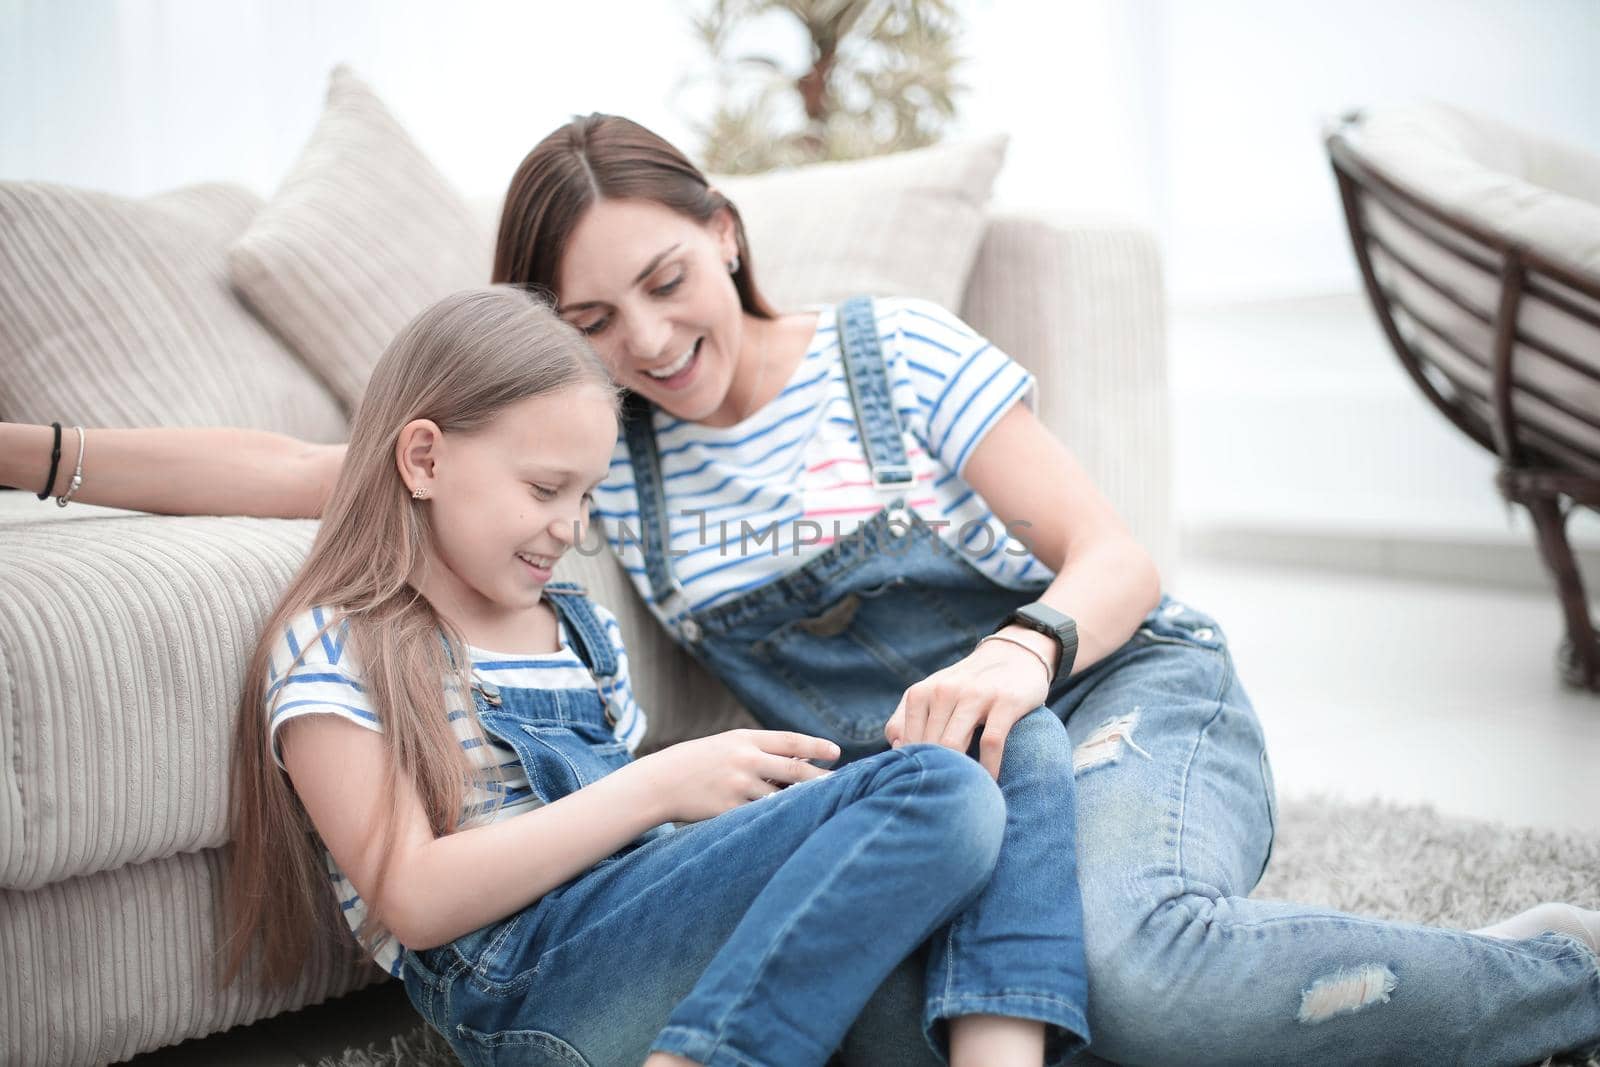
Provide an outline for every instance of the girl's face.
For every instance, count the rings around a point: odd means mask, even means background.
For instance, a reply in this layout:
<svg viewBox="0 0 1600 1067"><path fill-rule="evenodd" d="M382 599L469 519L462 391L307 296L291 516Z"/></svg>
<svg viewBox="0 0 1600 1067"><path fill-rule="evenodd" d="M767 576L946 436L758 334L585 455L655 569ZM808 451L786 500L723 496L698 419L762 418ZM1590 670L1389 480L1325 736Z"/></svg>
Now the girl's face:
<svg viewBox="0 0 1600 1067"><path fill-rule="evenodd" d="M618 429L609 397L597 386L586 384L515 402L478 432L440 435L433 450L430 508L435 566L425 593L475 617L531 608L538 602L555 562L586 533L591 491L607 473Z"/></svg>
<svg viewBox="0 0 1600 1067"><path fill-rule="evenodd" d="M726 406L744 334L742 309L727 267L737 249L732 217L723 211L705 225L649 199L596 200L572 230L557 276L561 316L586 334L617 382L677 417L691 421L734 421Z"/></svg>

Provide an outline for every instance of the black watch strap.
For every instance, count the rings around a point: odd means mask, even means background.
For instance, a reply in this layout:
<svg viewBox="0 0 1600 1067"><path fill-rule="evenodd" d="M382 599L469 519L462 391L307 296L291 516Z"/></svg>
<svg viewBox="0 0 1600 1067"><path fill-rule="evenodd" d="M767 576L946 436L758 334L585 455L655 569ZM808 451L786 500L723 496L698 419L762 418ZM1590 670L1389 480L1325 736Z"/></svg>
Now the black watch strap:
<svg viewBox="0 0 1600 1067"><path fill-rule="evenodd" d="M1063 678L1070 674L1076 657L1078 642L1076 622L1069 616L1041 602L1034 602L1015 609L1000 625L1020 625L1051 637L1058 646L1058 661L1055 673L1055 678Z"/></svg>

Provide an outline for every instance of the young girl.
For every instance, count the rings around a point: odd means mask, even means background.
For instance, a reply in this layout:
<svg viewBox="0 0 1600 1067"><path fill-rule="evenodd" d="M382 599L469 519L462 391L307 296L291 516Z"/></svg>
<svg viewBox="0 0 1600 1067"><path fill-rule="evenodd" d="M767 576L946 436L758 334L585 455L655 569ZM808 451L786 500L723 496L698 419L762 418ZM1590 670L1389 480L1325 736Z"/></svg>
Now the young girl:
<svg viewBox="0 0 1600 1067"><path fill-rule="evenodd" d="M270 975L293 976L315 917L338 910L381 966L403 980L410 1000L468 1064L823 1064L888 971L925 941L938 981L923 1020L929 1040L961 1065L1061 1063L1086 1040L1078 899L1058 888L1074 882L1070 825L1050 808L1071 768L1064 727L1047 710L1016 726L998 782L970 757L938 745L909 745L828 773L807 761L839 757L836 744L794 732L736 730L631 758L646 723L631 694L616 622L572 585L549 584L555 563L583 534L592 490L606 476L617 432L615 389L582 337L526 293L500 287L456 294L421 314L395 340L374 371L311 553L271 616L250 667L236 732L230 905L236 928L232 973L259 937Z"/></svg>

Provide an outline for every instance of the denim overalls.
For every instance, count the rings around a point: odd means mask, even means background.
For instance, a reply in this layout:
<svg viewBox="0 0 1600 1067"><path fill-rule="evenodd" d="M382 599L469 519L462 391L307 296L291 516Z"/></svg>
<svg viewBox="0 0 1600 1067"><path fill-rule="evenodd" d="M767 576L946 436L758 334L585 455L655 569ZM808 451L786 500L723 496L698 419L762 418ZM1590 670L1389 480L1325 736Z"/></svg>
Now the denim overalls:
<svg viewBox="0 0 1600 1067"><path fill-rule="evenodd" d="M904 503L914 479L890 390L871 301L860 297L839 307L838 322L848 386L873 483L884 494L887 507L792 573L733 600L691 613L662 546L670 544L660 468L649 408L631 396L624 428L635 476L647 573L655 601L671 617L677 637L718 676L766 726L826 737L841 745L843 763L884 751L883 727L906 687L965 657L1013 608L1034 598L1030 592L1000 586L976 570ZM1017 1001L1012 1006L1020 1016L1051 1019L1080 1038L1087 1037L1081 903L1075 872L1072 766L1064 726L1045 708L1013 727L1000 782L1009 809L1006 844L995 876L1016 900L1030 901L1038 921L1030 936L1013 933L1009 952L993 950L1003 939L996 933L981 981L972 968L965 983L954 983L948 973L932 973L920 1015L929 1046L940 1047L941 1021L953 1014L982 1011L1006 1014L1006 992L1028 988L1053 1003L1044 1014ZM1030 767L1030 789L1010 781L1012 767ZM1051 1040L1051 1061L1076 1042ZM981 937L959 951L982 957Z"/></svg>
<svg viewBox="0 0 1600 1067"><path fill-rule="evenodd" d="M627 747L613 732L619 711L601 698L601 684L590 690L503 687L475 679L472 691L476 712L484 731L513 749L524 768L532 791L548 805L628 764L633 759ZM453 1025L444 1010L452 972L466 958L481 974L493 970L497 958L514 965L515 939L511 937L524 916L520 914L462 937L443 949L404 953L406 987L419 1011L439 1031L449 1037ZM543 591L565 627L574 650L599 684L611 681L620 669L611 641L592 604L575 583L549 583ZM610 864L649 841L673 833L674 825L666 823L656 826L599 864Z"/></svg>
<svg viewBox="0 0 1600 1067"><path fill-rule="evenodd" d="M941 978L926 1021L906 1041L944 1043L943 1018L994 1009L1051 1023L1050 1063L1059 1064L1083 1043L1082 973L1060 965L1078 948L1053 887L1070 872L1070 839L1040 855L1006 858L1002 847L1019 810L1045 811L1067 748L1060 722L1044 712L1017 724L1018 757L1009 759L998 786L971 758L933 745L915 744L868 758L699 822L656 827L514 914L436 948L404 952L404 984L412 1003L469 1067L598 1067L638 1063L654 1048L720 1067L820 1067L844 1038L850 1024L893 967L919 951ZM535 792L548 804L590 785L631 762L596 691L496 687L479 682L473 694L483 728L515 749ZM599 680L617 672L612 646L589 601L570 585L550 585L545 592L570 633L575 650ZM491 869L461 871L463 883L500 876Z"/></svg>

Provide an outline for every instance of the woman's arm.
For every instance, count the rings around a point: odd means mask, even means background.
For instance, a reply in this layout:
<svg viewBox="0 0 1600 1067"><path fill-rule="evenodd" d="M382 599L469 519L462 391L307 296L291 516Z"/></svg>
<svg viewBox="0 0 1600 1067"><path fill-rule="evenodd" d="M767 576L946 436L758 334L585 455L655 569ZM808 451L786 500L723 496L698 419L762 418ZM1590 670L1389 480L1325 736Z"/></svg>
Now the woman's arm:
<svg viewBox="0 0 1600 1067"><path fill-rule="evenodd" d="M1064 444L1055 438L1025 405L1018 403L1009 408L979 444L964 471L965 479L1037 558L1057 574L1038 599L1075 619L1080 644L1071 671L1077 674L1124 644L1160 598L1160 578L1154 563ZM979 759L997 779L1005 738L1013 722L1045 703L1050 678L1029 653L1006 642L986 642L962 660L910 687L884 729L890 743L935 742L965 753L978 724L985 725ZM1058 669L1055 641L1026 627L1004 627L1005 636L1034 650L1053 671Z"/></svg>
<svg viewBox="0 0 1600 1067"><path fill-rule="evenodd" d="M1141 546L1071 452L1022 403L1016 403L997 422L976 449L965 470L965 479L1056 577L1038 599L1075 619L1080 643L1071 673L1088 668L1125 643L1160 599L1160 578L1150 554ZM1006 635L1027 639L1046 653L1053 665L1056 645L1049 637L1023 627L1010 627Z"/></svg>
<svg viewBox="0 0 1600 1067"><path fill-rule="evenodd" d="M199 429L177 428L127 429L87 428L82 484L73 501L164 514L246 515L284 518L317 517L337 476L345 445L314 445L282 434L235 428ZM49 473L53 430L48 426L0 423L0 483L37 494ZM71 480L78 457L77 432L63 426L60 463L49 494L63 494Z"/></svg>

